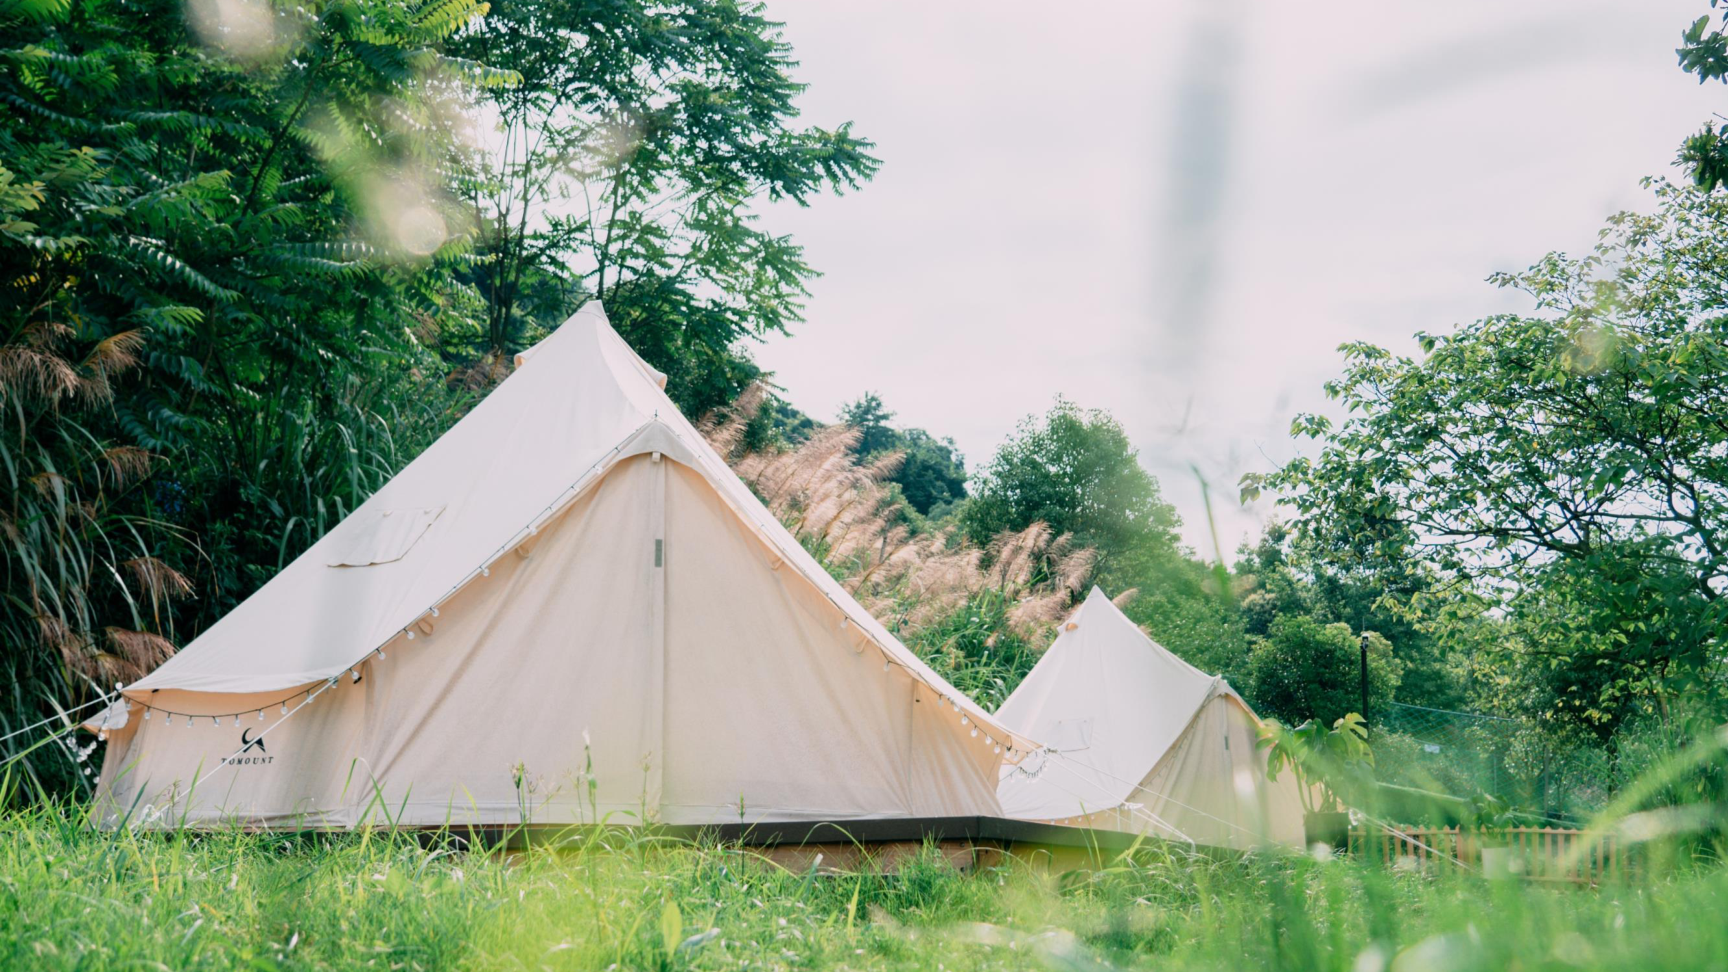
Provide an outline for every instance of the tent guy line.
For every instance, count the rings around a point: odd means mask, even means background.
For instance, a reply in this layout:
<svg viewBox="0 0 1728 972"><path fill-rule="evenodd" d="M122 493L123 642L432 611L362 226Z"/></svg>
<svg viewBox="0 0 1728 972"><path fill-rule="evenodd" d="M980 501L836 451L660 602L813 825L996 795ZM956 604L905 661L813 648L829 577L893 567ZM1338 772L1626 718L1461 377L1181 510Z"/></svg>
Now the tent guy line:
<svg viewBox="0 0 1728 972"><path fill-rule="evenodd" d="M0 743L52 723L69 718L94 706L110 702L109 697L103 696L76 707L64 711L27 726L20 728L0 737Z"/></svg>

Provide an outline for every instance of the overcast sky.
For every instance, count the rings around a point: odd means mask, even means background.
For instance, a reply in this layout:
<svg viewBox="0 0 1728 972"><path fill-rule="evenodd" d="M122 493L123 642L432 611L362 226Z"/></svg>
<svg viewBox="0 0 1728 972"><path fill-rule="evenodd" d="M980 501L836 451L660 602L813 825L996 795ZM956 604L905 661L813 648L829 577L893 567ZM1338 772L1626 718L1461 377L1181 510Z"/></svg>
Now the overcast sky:
<svg viewBox="0 0 1728 972"><path fill-rule="evenodd" d="M1196 467L1210 484L1225 556L1272 511L1267 501L1244 509L1235 500L1239 475L1269 469L1301 448L1287 433L1298 411L1327 408L1320 384L1340 370L1339 343L1361 338L1409 350L1414 330L1438 330L1522 303L1483 282L1491 271L1523 268L1549 250L1585 251L1609 213L1650 204L1638 178L1669 173L1678 142L1728 101L1721 86L1700 87L1674 65L1680 30L1708 9L1704 0L1449 0L1313 0L1298 4L1162 0L1053 7L1047 2L781 0L769 6L802 64L804 118L827 127L848 120L876 143L885 167L860 193L767 212L767 227L792 234L824 277L814 283L805 326L756 350L792 403L825 421L866 390L878 391L901 423L955 438L975 469L1027 414L1045 411L1057 395L1116 416L1183 517L1186 542L1211 556Z"/></svg>

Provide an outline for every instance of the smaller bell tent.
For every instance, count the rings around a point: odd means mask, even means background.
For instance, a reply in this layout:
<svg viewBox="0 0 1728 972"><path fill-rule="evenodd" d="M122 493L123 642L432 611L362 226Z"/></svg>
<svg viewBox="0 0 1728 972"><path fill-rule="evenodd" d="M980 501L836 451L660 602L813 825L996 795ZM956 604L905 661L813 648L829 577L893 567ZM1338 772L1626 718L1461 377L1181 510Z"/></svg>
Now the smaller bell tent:
<svg viewBox="0 0 1728 972"><path fill-rule="evenodd" d="M1241 849L1270 844L1302 846L1303 822L1298 785L1289 772L1270 782L1265 776L1266 754L1257 745L1259 718L1223 678L1202 672L1151 640L1097 587L1061 626L1057 639L995 715L1006 727L1043 742L1045 750L1002 771L997 796L1008 817L1141 833L1186 842Z"/></svg>

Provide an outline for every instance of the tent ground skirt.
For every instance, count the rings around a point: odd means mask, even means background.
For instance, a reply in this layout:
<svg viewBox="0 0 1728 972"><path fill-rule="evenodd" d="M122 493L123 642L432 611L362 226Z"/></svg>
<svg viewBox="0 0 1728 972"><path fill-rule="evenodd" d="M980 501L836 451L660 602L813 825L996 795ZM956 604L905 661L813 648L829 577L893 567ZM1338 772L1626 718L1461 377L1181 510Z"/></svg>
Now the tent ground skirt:
<svg viewBox="0 0 1728 972"><path fill-rule="evenodd" d="M1239 857L1242 852L1222 847L1177 843L1134 832L1087 828L987 816L950 816L839 821L636 827L471 827L417 831L422 842L431 845L448 841L464 847L518 851L534 847L577 849L613 839L621 843L647 836L736 847L797 871L848 872L870 867L891 870L931 846L955 868L992 867L1014 860L1054 873L1097 869L1109 865L1118 855L1136 848L1165 847L1216 859Z"/></svg>

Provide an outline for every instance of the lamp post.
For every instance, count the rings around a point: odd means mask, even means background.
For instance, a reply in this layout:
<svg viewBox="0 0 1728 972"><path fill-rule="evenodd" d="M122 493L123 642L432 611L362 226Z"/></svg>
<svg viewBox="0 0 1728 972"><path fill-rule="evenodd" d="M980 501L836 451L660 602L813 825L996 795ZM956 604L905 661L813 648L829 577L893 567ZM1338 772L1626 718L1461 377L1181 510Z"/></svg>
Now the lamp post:
<svg viewBox="0 0 1728 972"><path fill-rule="evenodd" d="M1368 666L1368 658L1369 636L1365 631L1360 638L1360 680L1361 714L1363 718L1365 731L1368 727L1368 693L1369 689Z"/></svg>

